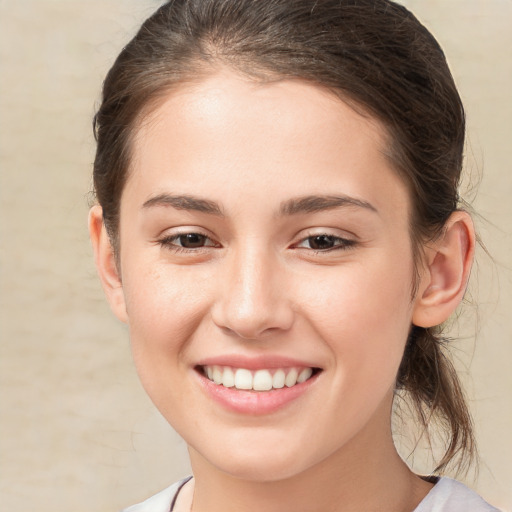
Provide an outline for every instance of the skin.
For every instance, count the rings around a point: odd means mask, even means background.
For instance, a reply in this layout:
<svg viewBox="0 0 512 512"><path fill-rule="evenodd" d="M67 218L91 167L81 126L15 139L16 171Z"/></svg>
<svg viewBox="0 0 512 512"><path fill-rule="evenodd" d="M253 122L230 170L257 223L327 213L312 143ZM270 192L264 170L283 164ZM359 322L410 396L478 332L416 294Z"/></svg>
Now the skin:
<svg viewBox="0 0 512 512"><path fill-rule="evenodd" d="M133 165L121 200L119 268L102 223L100 206L91 209L90 230L100 276L114 313L129 325L134 359L143 385L156 406L188 444L195 479L181 492L176 509L200 511L262 510L331 511L412 511L432 486L412 473L397 454L391 437L390 418L395 380L411 324L424 326L441 324L457 306L464 292L473 253L474 235L470 217L462 211L452 214L443 237L425 248L417 295L411 299L414 266L408 219L411 208L408 191L386 156L386 132L376 120L362 116L323 89L295 80L260 84L223 69L199 83L182 87L168 95L139 126L133 148ZM269 415L236 414L213 401L198 383L197 364L205 359L224 355L294 357L322 370L310 387L300 397ZM296 199L311 195L345 197L343 204L305 212ZM183 250L177 235L201 233L206 246ZM204 199L211 212L198 211L175 196ZM317 235L328 235L332 249L313 250Z"/></svg>

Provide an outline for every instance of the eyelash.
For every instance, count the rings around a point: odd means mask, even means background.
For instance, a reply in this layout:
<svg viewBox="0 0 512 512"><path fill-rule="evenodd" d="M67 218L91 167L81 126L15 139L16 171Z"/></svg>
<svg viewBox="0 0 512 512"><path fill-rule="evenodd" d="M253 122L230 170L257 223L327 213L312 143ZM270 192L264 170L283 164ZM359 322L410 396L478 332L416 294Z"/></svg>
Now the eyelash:
<svg viewBox="0 0 512 512"><path fill-rule="evenodd" d="M177 253L193 253L197 254L210 248L218 248L219 244L215 243L208 235L200 232L184 232L167 236L158 241L161 246L169 249ZM355 246L357 241L340 237L327 233L319 233L310 235L302 239L297 243L293 245L292 249L304 249L311 251L315 254L323 254L335 251L347 250ZM197 247L185 247L175 244L181 237L192 236L199 236L212 243L205 245L201 245ZM332 247L322 249L318 249L302 247L300 245L309 240L311 242L312 239L323 237L328 238L330 242L337 244Z"/></svg>
<svg viewBox="0 0 512 512"><path fill-rule="evenodd" d="M199 232L191 231L187 232L177 233L163 238L157 241L161 246L173 251L176 253L192 253L196 254L201 252L209 248L215 248L220 246L212 241L210 237L206 234ZM197 247L193 248L189 248L178 245L175 243L182 237L189 236L191 235L195 235L203 238L208 241L213 242L208 245L204 245Z"/></svg>
<svg viewBox="0 0 512 512"><path fill-rule="evenodd" d="M310 235L304 238L296 244L295 244L294 248L299 249L304 249L315 252L313 254L322 254L329 253L335 251L342 251L347 250L355 246L357 242L354 240L340 237L327 233L319 233ZM320 238L323 237L327 238L335 244L337 244L332 247L323 249L315 249L311 247L308 248L300 247L301 244L309 240L310 241L315 238Z"/></svg>

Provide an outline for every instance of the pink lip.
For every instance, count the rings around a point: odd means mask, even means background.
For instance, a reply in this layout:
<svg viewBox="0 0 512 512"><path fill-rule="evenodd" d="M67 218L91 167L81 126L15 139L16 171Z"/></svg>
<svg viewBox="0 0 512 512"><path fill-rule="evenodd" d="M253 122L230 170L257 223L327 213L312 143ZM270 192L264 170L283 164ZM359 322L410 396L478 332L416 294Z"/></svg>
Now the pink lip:
<svg viewBox="0 0 512 512"><path fill-rule="evenodd" d="M295 367L299 368L310 367L319 367L309 362L287 357L275 355L262 355L250 357L239 355L224 355L204 359L198 362L196 366L227 366L237 368L243 368L251 370L266 369L288 368Z"/></svg>
<svg viewBox="0 0 512 512"><path fill-rule="evenodd" d="M314 375L306 381L288 388L274 389L267 391L251 391L239 390L218 385L211 381L197 370L195 373L202 388L211 399L218 403L224 408L230 411L242 414L251 415L261 415L270 414L283 408L303 395L315 384L319 374ZM247 366L242 366L232 365L236 367L247 368ZM224 366L232 366L225 363Z"/></svg>

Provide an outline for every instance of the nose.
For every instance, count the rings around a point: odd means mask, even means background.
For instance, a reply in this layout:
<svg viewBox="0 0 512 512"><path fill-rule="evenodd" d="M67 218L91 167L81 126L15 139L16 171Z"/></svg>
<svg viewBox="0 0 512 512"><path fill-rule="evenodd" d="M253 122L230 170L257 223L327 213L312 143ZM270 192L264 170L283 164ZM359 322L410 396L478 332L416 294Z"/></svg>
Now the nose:
<svg viewBox="0 0 512 512"><path fill-rule="evenodd" d="M255 340L265 337L269 334L290 329L293 323L294 315L292 304L285 281L285 271L278 262L278 258L261 250L247 248L239 253L226 258L222 282L219 287L217 300L212 308L212 317L215 324L222 329L247 340Z"/></svg>

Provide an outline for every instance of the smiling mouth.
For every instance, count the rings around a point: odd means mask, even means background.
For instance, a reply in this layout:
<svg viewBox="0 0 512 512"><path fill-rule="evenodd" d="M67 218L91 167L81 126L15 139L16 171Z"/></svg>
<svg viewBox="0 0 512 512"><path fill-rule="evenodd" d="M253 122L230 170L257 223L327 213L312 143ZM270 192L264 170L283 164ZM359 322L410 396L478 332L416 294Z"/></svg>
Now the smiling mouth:
<svg viewBox="0 0 512 512"><path fill-rule="evenodd" d="M227 366L209 365L196 367L196 369L209 380L217 385L240 390L259 391L268 391L278 389L294 387L298 384L305 382L321 371L319 368L303 367L280 368L252 370Z"/></svg>

